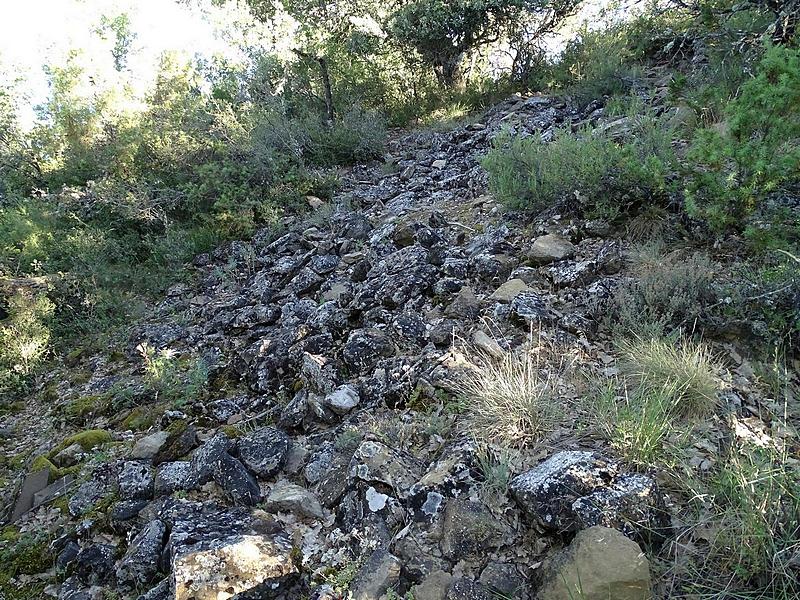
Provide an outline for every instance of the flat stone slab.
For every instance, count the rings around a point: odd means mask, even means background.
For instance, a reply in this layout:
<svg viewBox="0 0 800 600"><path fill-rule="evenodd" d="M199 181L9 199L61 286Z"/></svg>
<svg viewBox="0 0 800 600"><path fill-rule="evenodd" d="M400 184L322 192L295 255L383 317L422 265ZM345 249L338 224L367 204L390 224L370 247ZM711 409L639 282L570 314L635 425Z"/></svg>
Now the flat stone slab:
<svg viewBox="0 0 800 600"><path fill-rule="evenodd" d="M15 521L34 507L34 502L35 494L46 488L48 484L49 476L49 469L43 469L43 470L28 474L24 481L11 517L11 522Z"/></svg>

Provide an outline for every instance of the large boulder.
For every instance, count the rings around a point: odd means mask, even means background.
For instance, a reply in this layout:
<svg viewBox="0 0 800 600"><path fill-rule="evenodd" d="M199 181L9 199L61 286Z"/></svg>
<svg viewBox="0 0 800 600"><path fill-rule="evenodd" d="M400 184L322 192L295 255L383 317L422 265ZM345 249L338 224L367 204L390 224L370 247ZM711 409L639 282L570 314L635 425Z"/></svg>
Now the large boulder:
<svg viewBox="0 0 800 600"><path fill-rule="evenodd" d="M292 556L292 543L290 538L275 522L259 519L243 508L226 509L212 504L176 501L165 507L160 516L171 527L164 555L170 566L175 600L215 600L241 594L263 585L277 587L287 584L297 572Z"/></svg>
<svg viewBox="0 0 800 600"><path fill-rule="evenodd" d="M671 523L661 493L654 479L645 475L626 472L621 465L594 452L584 451L567 451L557 453L536 467L514 478L509 485L510 492L525 513L545 528L560 533L573 532L597 525L612 527L643 544L659 543Z"/></svg>
<svg viewBox="0 0 800 600"><path fill-rule="evenodd" d="M541 600L562 600L570 598L580 598L584 600L649 600L652 596L649 562L637 544L616 530L600 526L595 526L578 533L567 548L546 561L540 570L541 584L537 597Z"/></svg>

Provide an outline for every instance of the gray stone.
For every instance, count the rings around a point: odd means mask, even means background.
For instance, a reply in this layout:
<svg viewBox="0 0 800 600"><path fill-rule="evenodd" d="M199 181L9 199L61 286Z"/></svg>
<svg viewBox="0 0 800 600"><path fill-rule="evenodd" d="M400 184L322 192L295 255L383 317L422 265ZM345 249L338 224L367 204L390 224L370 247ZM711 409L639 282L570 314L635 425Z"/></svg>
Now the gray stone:
<svg viewBox="0 0 800 600"><path fill-rule="evenodd" d="M549 234L537 238L533 243L528 255L529 260L534 264L541 265L569 258L575 255L576 248L568 239L557 234Z"/></svg>
<svg viewBox="0 0 800 600"><path fill-rule="evenodd" d="M147 499L152 497L153 491L154 478L153 471L149 464L143 462L133 461L127 461L123 463L118 476L120 496L126 499Z"/></svg>
<svg viewBox="0 0 800 600"><path fill-rule="evenodd" d="M489 300L504 303L509 303L515 299L519 294L532 291L522 279L510 279L504 283L489 296Z"/></svg>
<svg viewBox="0 0 800 600"><path fill-rule="evenodd" d="M238 444L239 458L246 467L261 478L269 478L278 473L285 464L290 442L289 437L281 431L272 427L264 427L254 432L246 435L239 439Z"/></svg>
<svg viewBox="0 0 800 600"><path fill-rule="evenodd" d="M448 591L451 586L453 579L452 575L444 571L438 570L429 574L417 585L411 588L414 600L445 600Z"/></svg>
<svg viewBox="0 0 800 600"><path fill-rule="evenodd" d="M359 570L350 587L351 600L380 600L383 595L399 581L402 566L400 560L385 550L380 549L373 552Z"/></svg>
<svg viewBox="0 0 800 600"><path fill-rule="evenodd" d="M485 506L480 503L457 499L452 499L447 502L442 523L442 536L440 547L444 556L454 561L465 559L480 559L491 549L501 546L509 532L508 527L498 521Z"/></svg>
<svg viewBox="0 0 800 600"><path fill-rule="evenodd" d="M179 490L186 490L191 489L192 470L191 465L188 461L176 461L163 463L158 466L154 480L154 495L158 497L163 495L167 495Z"/></svg>
<svg viewBox="0 0 800 600"><path fill-rule="evenodd" d="M284 480L278 482L270 491L265 501L266 508L269 510L291 512L299 516L314 519L323 519L323 512L319 501L311 492L302 487Z"/></svg>
<svg viewBox="0 0 800 600"><path fill-rule="evenodd" d="M335 413L341 415L345 414L354 408L359 404L360 398L358 390L353 385L342 385L327 395L324 400L325 404Z"/></svg>
<svg viewBox="0 0 800 600"><path fill-rule="evenodd" d="M165 431L159 431L148 435L138 440L135 444L130 454L130 458L136 460L150 460L164 447L170 435Z"/></svg>

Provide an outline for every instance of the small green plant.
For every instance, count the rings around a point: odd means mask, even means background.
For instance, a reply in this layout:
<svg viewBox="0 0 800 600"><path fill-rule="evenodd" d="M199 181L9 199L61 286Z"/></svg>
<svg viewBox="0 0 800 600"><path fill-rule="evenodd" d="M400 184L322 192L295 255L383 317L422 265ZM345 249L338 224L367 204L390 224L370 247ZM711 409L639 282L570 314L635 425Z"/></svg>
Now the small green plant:
<svg viewBox="0 0 800 600"><path fill-rule="evenodd" d="M792 562L800 542L800 479L795 467L787 458L786 452L770 446L760 448L739 440L708 482L707 495L695 498L703 504L699 509L710 515L708 554L695 568L690 589L701 598L774 598L786 600L800 595L800 578Z"/></svg>
<svg viewBox="0 0 800 600"><path fill-rule="evenodd" d="M494 451L488 446L482 445L476 455L478 466L483 479L482 485L485 491L492 495L504 496L507 492L512 476L511 461L510 453L506 450Z"/></svg>
<svg viewBox="0 0 800 600"><path fill-rule="evenodd" d="M143 361L144 379L158 399L169 401L176 407L182 407L186 402L202 397L207 390L208 371L207 367L201 359L179 360L175 352L169 349L164 349L157 351L146 343L142 343L137 348Z"/></svg>
<svg viewBox="0 0 800 600"><path fill-rule="evenodd" d="M52 565L55 557L49 547L49 539L42 534L20 533L16 528L6 527L0 535L0 596L15 600L37 600L44 596L43 589L45 584L34 582L22 583L19 576L34 575L47 571Z"/></svg>
<svg viewBox="0 0 800 600"><path fill-rule="evenodd" d="M358 447L364 435L357 429L348 427L342 430L337 436L334 442L334 447L341 452L353 452Z"/></svg>
<svg viewBox="0 0 800 600"><path fill-rule="evenodd" d="M599 384L587 398L583 404L588 416L588 424L599 431L609 442L614 450L628 461L645 469L658 465L664 466L672 463L680 457L682 444L675 438L677 431L669 406L670 398L665 394L661 394L643 387L628 390L623 383L612 379Z"/></svg>
<svg viewBox="0 0 800 600"><path fill-rule="evenodd" d="M608 313L609 327L623 335L634 335L640 337L667 335L680 328L691 330L699 323L705 309L718 301L716 288L718 267L705 254L692 254L687 257L679 253L666 254L660 244L650 244L634 249L634 277L622 283L616 290Z"/></svg>

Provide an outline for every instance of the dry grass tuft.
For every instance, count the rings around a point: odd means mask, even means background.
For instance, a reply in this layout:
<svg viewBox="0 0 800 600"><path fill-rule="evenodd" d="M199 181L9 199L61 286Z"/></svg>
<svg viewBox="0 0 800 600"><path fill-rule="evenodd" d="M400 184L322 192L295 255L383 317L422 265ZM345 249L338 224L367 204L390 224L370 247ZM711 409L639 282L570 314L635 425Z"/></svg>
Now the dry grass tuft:
<svg viewBox="0 0 800 600"><path fill-rule="evenodd" d="M502 359L485 359L481 367L472 371L455 386L456 393L460 396L468 425L476 438L509 447L522 447L541 438L552 430L560 415L558 404L549 381L539 375L536 360L529 352L507 353Z"/></svg>
<svg viewBox="0 0 800 600"><path fill-rule="evenodd" d="M707 346L687 340L679 340L674 342L664 338L625 340L619 344L623 355L622 368L625 373L638 381L643 388L666 399L669 404L670 411L681 416L694 417L702 417L712 412L717 402L717 394L720 389L720 380L717 374L721 368L714 360Z"/></svg>

